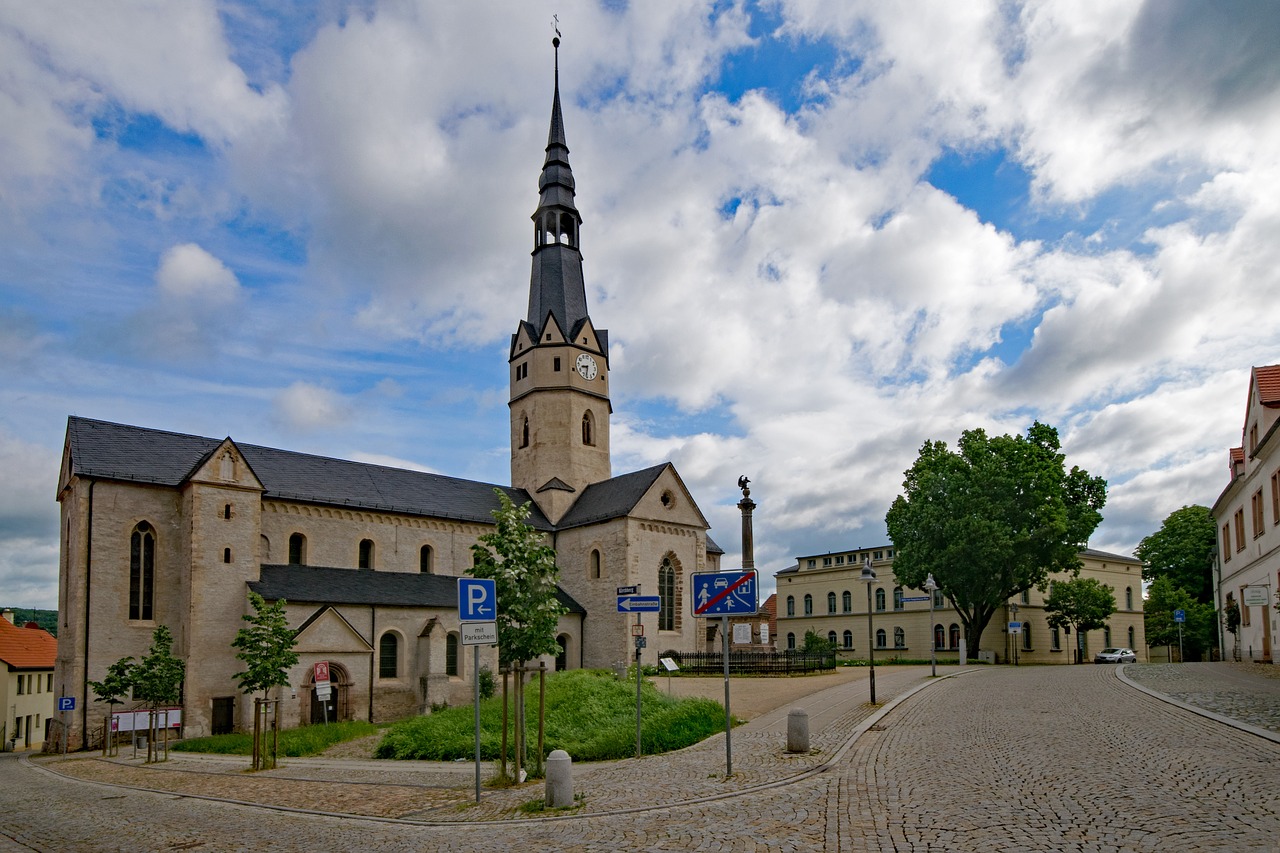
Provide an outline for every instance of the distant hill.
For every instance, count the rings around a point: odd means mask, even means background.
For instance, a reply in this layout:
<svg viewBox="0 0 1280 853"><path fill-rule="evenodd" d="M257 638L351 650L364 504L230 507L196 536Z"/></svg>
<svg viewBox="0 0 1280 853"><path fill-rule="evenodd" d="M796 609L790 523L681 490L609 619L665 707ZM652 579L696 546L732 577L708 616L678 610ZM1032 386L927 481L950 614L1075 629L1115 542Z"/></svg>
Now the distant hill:
<svg viewBox="0 0 1280 853"><path fill-rule="evenodd" d="M14 610L14 624L20 627L29 622L35 622L51 634L56 637L58 625L58 612L54 610L44 610L15 607L8 607L0 605L0 610Z"/></svg>

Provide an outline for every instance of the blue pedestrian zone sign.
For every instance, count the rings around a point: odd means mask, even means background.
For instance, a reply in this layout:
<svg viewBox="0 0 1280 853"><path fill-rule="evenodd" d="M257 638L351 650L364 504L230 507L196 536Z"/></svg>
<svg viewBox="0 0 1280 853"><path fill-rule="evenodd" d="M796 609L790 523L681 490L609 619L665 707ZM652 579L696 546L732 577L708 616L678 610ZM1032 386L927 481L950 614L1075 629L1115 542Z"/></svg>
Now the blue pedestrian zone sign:
<svg viewBox="0 0 1280 853"><path fill-rule="evenodd" d="M693 613L701 617L753 614L758 611L758 588L756 571L745 571L710 573L693 573L692 580Z"/></svg>
<svg viewBox="0 0 1280 853"><path fill-rule="evenodd" d="M1174 619L1175 623L1182 623L1186 621L1186 615L1184 609L1178 609L1174 611Z"/></svg>
<svg viewBox="0 0 1280 853"><path fill-rule="evenodd" d="M458 577L458 588L459 616L461 622L493 622L496 617L496 580Z"/></svg>

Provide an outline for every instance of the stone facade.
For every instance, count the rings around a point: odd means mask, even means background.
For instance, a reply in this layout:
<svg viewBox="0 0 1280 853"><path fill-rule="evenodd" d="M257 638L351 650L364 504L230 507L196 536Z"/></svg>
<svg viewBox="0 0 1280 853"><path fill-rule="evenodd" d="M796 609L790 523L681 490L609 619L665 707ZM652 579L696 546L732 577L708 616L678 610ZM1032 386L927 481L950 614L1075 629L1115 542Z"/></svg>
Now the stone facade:
<svg viewBox="0 0 1280 853"><path fill-rule="evenodd" d="M871 627L876 657L883 659L929 659L931 634L938 638L937 653L940 660L955 660L963 630L959 616L940 593L935 593L932 620L926 591L898 587L892 574L893 547L884 546L800 557L796 565L777 573L777 646L781 649L800 647L808 630L835 640L841 657L866 659L868 646L868 585L861 580L862 563L869 558L877 577L871 584ZM1084 640L1050 629L1043 607L1048 591L1032 590L1007 602L995 615L982 634L982 649L966 648L969 658L976 658L981 650L998 662L1012 662L1016 645L1018 662L1042 664L1073 663L1075 649L1081 648L1085 660L1106 646L1122 646L1134 649L1140 660L1147 660L1142 607L1141 561L1131 557L1087 549L1080 553L1082 568L1079 577L1094 577L1112 589L1118 607L1105 629L1088 632ZM1007 625L1016 620L1026 629L1019 635L1010 635ZM901 599L925 597L924 601L906 602Z"/></svg>

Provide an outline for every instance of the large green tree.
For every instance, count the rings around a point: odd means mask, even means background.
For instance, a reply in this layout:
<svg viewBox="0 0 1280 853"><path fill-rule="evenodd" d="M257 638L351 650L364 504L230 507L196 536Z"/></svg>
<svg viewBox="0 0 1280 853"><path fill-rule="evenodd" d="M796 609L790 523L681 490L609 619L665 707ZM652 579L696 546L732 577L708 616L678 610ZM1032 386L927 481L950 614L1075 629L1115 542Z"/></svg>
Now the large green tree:
<svg viewBox="0 0 1280 853"><path fill-rule="evenodd" d="M1218 618L1212 603L1200 603L1170 577L1159 577L1148 587L1144 610L1144 630L1148 646L1164 646L1177 647L1179 643L1179 627L1175 619L1175 610L1182 609L1185 613L1185 621L1182 625L1182 647L1184 660L1201 660L1216 644Z"/></svg>
<svg viewBox="0 0 1280 853"><path fill-rule="evenodd" d="M1213 566L1216 543L1216 525L1210 510L1202 505L1189 505L1175 511L1166 517L1158 531L1145 537L1135 550L1135 555L1143 561L1142 578L1149 582L1165 576L1192 595L1197 602L1208 603L1213 601Z"/></svg>
<svg viewBox="0 0 1280 853"><path fill-rule="evenodd" d="M1049 627L1074 630L1078 639L1081 633L1105 627L1108 619L1117 609L1113 590L1095 578L1075 578L1070 580L1054 582L1049 595L1045 601L1045 610ZM1081 658L1076 663L1084 663Z"/></svg>
<svg viewBox="0 0 1280 853"><path fill-rule="evenodd" d="M921 589L930 572L961 618L970 649L980 649L981 634L994 614L1009 598L1031 588L1044 586L1051 573L1079 573L1079 553L1102 518L1100 511L1106 500L1106 482L1074 466L1068 472L1056 429L1036 421L1023 436L988 436L981 428L963 432L954 452L942 441L926 441L904 481L904 493L895 499L885 518L896 551L893 574L905 586Z"/></svg>

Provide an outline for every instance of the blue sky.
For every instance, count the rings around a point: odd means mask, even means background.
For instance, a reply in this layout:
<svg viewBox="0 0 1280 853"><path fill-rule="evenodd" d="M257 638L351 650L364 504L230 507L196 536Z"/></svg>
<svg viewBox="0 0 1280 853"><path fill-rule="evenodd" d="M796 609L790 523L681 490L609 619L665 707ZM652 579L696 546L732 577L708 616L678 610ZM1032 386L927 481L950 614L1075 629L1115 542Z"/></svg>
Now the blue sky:
<svg viewBox="0 0 1280 853"><path fill-rule="evenodd" d="M1274 5L1248 2L673 3L194 2L75 2L0 6L0 435L0 604L55 607L58 560L56 482L66 418L71 414L502 482L509 480L506 343L526 308L531 227L551 99L551 15L559 14L565 123L576 178L591 316L610 332L615 474L672 459L735 563L739 474L752 477L758 566L768 575L806 554L884 543L883 518L923 440L954 440L968 427L1020 433L1037 417L1059 428L1069 461L1109 480L1110 498L1092 546L1125 554L1183 503L1211 504L1226 482L1227 447L1239 444L1249 367L1279 362L1280 178L1280 15Z"/></svg>

